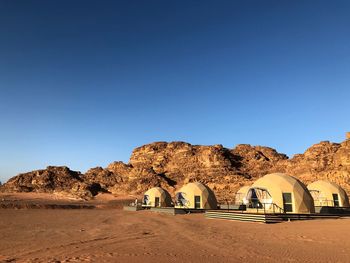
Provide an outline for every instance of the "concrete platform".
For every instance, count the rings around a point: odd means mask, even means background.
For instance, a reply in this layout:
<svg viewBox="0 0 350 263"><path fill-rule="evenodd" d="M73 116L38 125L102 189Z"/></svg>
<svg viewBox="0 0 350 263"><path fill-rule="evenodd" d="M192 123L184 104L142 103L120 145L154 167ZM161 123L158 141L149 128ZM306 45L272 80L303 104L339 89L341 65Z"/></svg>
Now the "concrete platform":
<svg viewBox="0 0 350 263"><path fill-rule="evenodd" d="M329 214L350 215L350 207L340 207L322 206L317 206L315 207L315 211L316 213L325 214Z"/></svg>
<svg viewBox="0 0 350 263"><path fill-rule="evenodd" d="M182 209L178 209L173 207L152 207L150 210L150 211L155 212L169 214L173 215L182 214L187 214L187 212L186 211Z"/></svg>
<svg viewBox="0 0 350 263"><path fill-rule="evenodd" d="M130 211L134 211L147 210L153 212L164 213L173 215L184 214L199 213L203 213L207 210L203 209L187 209L183 208L165 207L155 207L137 206L125 206L124 205L123 210Z"/></svg>
<svg viewBox="0 0 350 263"><path fill-rule="evenodd" d="M123 206L123 210L130 211L136 211L143 210L145 209L140 206Z"/></svg>

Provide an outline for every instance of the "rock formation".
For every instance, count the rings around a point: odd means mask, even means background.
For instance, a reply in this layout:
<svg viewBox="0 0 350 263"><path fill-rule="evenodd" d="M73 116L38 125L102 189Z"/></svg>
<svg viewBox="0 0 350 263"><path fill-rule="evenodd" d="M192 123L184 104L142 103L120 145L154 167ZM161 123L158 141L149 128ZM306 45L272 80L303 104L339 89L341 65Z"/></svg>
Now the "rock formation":
<svg viewBox="0 0 350 263"><path fill-rule="evenodd" d="M288 173L297 177L305 183L308 184L317 180L324 179L332 181L340 185L350 194L350 140L347 140L341 143L332 143L328 141L324 141L314 145L307 149L304 154L296 154L293 158L278 162L275 166L274 170Z"/></svg>
<svg viewBox="0 0 350 263"><path fill-rule="evenodd" d="M41 192L48 193L59 192L64 194L82 198L85 199L89 199L100 190L99 185L95 184L88 184L84 181L80 172L72 171L67 167L63 166L61 167L49 166L43 170L36 170L31 172L20 174L12 178L5 184L1 186L1 191L12 192Z"/></svg>
<svg viewBox="0 0 350 263"><path fill-rule="evenodd" d="M302 154L298 154L290 159L284 154L279 153L272 148L245 144L238 145L233 149L228 149L220 145L209 146L193 145L183 142L157 142L145 145L134 149L130 158L129 165L122 162L113 162L105 168L100 167L92 168L84 174L72 171L66 167L48 167L44 170L40 170L18 175L12 178L6 183L0 187L1 191L20 192L24 191L47 192L63 192L83 198L91 198L100 191L105 191L120 195L131 194L141 194L150 187L159 186L166 188L172 194L184 184L193 181L200 181L211 187L221 202L227 200L232 201L238 188L251 183L258 178L270 172L285 172L297 177L307 184L313 181L321 179L328 179L341 185L350 193L350 139L340 143L333 143L326 141L313 145Z"/></svg>

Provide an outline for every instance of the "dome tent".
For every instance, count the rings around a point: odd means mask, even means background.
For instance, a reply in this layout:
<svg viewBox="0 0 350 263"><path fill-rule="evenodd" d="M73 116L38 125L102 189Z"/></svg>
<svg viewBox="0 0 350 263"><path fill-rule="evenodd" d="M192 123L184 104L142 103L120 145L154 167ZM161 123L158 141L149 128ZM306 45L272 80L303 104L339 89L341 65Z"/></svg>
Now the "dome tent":
<svg viewBox="0 0 350 263"><path fill-rule="evenodd" d="M349 207L349 200L345 190L338 185L332 182L324 180L319 180L308 185L307 187L309 190L314 200L315 206L321 206L342 207Z"/></svg>
<svg viewBox="0 0 350 263"><path fill-rule="evenodd" d="M217 209L217 201L214 193L210 188L203 184L198 182L190 183L185 185L176 193L175 202L175 208L180 208L201 209Z"/></svg>
<svg viewBox="0 0 350 263"><path fill-rule="evenodd" d="M272 173L264 176L257 180L250 188L247 195L248 207L259 207L264 208L269 212L273 211L278 212L280 210L287 213L315 213L313 198L304 184L297 179L289 175L282 173Z"/></svg>
<svg viewBox="0 0 350 263"><path fill-rule="evenodd" d="M143 198L142 206L147 207L170 207L172 202L172 200L170 194L164 189L160 187L155 187L146 191Z"/></svg>
<svg viewBox="0 0 350 263"><path fill-rule="evenodd" d="M236 193L235 198L235 203L238 204L244 204L246 200L245 201L248 192L251 186L245 186L241 187Z"/></svg>

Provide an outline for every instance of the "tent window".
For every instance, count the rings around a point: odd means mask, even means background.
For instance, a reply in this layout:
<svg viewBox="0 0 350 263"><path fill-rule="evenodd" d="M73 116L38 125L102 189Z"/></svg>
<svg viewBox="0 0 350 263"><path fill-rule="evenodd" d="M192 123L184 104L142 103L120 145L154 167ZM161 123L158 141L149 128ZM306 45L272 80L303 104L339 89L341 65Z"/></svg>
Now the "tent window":
<svg viewBox="0 0 350 263"><path fill-rule="evenodd" d="M253 208L264 208L269 209L271 208L272 200L273 200L271 196L267 190L266 189L258 188L250 188L246 197L248 203L248 207Z"/></svg>
<svg viewBox="0 0 350 263"><path fill-rule="evenodd" d="M143 205L149 205L150 204L150 200L149 195L144 195L143 200Z"/></svg>
<svg viewBox="0 0 350 263"><path fill-rule="evenodd" d="M293 211L292 194L290 193L283 193L283 199L284 211L287 212L293 212Z"/></svg>
<svg viewBox="0 0 350 263"><path fill-rule="evenodd" d="M335 207L339 207L340 206L339 203L339 198L338 194L332 194L333 198L334 204Z"/></svg>
<svg viewBox="0 0 350 263"><path fill-rule="evenodd" d="M188 205L188 202L186 198L186 194L182 192L178 192L176 195L175 201L176 199L176 205L178 206L182 206L184 207Z"/></svg>

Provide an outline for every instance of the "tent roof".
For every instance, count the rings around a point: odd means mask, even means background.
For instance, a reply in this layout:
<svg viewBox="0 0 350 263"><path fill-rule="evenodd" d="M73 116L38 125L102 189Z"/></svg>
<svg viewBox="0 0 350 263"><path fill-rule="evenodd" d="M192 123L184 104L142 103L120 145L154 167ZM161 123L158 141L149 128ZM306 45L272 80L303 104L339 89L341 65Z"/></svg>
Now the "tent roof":
<svg viewBox="0 0 350 263"><path fill-rule="evenodd" d="M182 188L178 191L176 192L180 192L195 191L199 191L197 190L204 192L209 192L209 191L205 185L199 182L191 182L193 183L189 183L181 187Z"/></svg>
<svg viewBox="0 0 350 263"><path fill-rule="evenodd" d="M153 188L152 188L146 191L145 194L146 195L155 194L157 193L161 195L162 194L164 194L168 192L164 189L160 187L155 187Z"/></svg>
<svg viewBox="0 0 350 263"><path fill-rule="evenodd" d="M324 190L334 193L344 192L343 188L342 188L338 185L334 183L327 180L321 180L314 182L308 185L307 187L309 190L326 191Z"/></svg>
<svg viewBox="0 0 350 263"><path fill-rule="evenodd" d="M244 186L240 188L236 193L237 194L246 194L249 190L251 187L252 186Z"/></svg>
<svg viewBox="0 0 350 263"><path fill-rule="evenodd" d="M303 187L303 184L296 178L287 174L283 173L272 173L264 176L260 178L256 181L254 183L251 187L258 187L261 185L265 186L266 185L274 186L276 187L277 186L281 188L289 187L293 188L296 184L301 184Z"/></svg>

